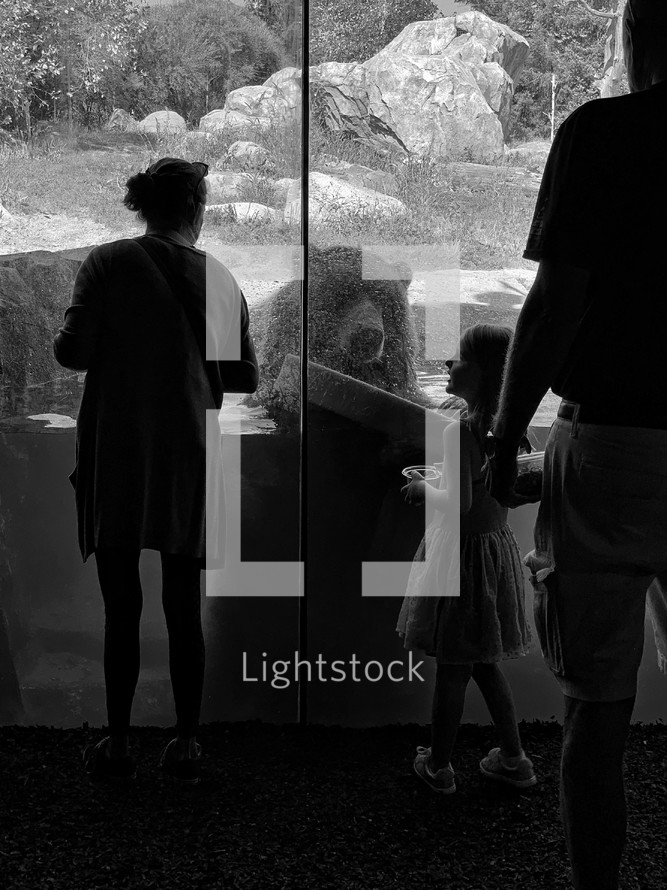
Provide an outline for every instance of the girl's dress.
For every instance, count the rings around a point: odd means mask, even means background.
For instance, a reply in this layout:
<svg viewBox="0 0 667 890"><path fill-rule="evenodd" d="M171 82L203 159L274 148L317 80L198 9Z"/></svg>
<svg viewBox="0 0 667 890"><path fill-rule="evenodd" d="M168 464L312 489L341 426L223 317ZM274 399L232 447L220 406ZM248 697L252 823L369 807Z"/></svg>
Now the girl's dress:
<svg viewBox="0 0 667 890"><path fill-rule="evenodd" d="M437 509L416 552L396 629L403 638L405 648L422 650L443 664L488 663L527 654L530 644L530 632L526 622L524 576L517 542L507 522L508 509L500 505L486 490L483 477L473 480L471 509L460 517L460 527ZM442 488L446 483L443 466Z"/></svg>

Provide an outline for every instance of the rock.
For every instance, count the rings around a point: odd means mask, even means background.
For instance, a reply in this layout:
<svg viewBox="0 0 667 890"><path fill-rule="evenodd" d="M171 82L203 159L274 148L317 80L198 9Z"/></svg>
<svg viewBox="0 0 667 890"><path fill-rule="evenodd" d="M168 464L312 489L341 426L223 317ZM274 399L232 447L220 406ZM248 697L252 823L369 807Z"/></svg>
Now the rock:
<svg viewBox="0 0 667 890"><path fill-rule="evenodd" d="M378 170L359 164L353 164L343 161L333 160L320 164L323 168L322 172L353 185L362 187L386 194L390 194L398 189L397 178L387 171Z"/></svg>
<svg viewBox="0 0 667 890"><path fill-rule="evenodd" d="M74 280L80 262L44 251L0 258L0 366L2 370L0 393L0 416L9 416L16 414L24 399L27 387L63 378L63 369L57 363L53 354L53 336L62 325L65 309L69 304Z"/></svg>
<svg viewBox="0 0 667 890"><path fill-rule="evenodd" d="M2 204L0 204L0 224L5 224L12 221L14 217L6 210Z"/></svg>
<svg viewBox="0 0 667 890"><path fill-rule="evenodd" d="M397 216L406 212L405 206L397 199L366 188L349 184L329 175L313 172L309 179L309 223L318 225L349 216ZM301 218L300 184L298 180L294 180L288 190L284 215L285 223L299 223Z"/></svg>
<svg viewBox="0 0 667 890"><path fill-rule="evenodd" d="M396 152L403 155L407 150L406 145L397 134L391 115L383 104L383 97L377 84L364 65L357 63L341 63L331 62L310 68L311 98L314 119L333 132L345 133L384 152Z"/></svg>
<svg viewBox="0 0 667 890"><path fill-rule="evenodd" d="M404 56L396 55L390 61L378 55L366 65L379 84L383 105L376 113L391 114L391 123L396 134L409 151L420 156L463 157L483 163L489 163L502 156L504 143L501 123L487 103L469 69L459 61L445 56Z"/></svg>
<svg viewBox="0 0 667 890"><path fill-rule="evenodd" d="M415 338L412 314L407 295L412 273L407 268L390 264L373 255L363 257L366 277L362 277L362 251L358 248L343 246L320 248L311 246L309 250L309 360L415 402L422 406L430 403L418 384L415 363ZM253 322L266 332L264 338L257 341L260 369L259 390L248 401L259 402L278 414L286 410L298 408L292 400L288 406L281 402L281 392L293 392L293 386L273 390L287 356L300 354L301 318L301 282L296 280L285 285L261 305L253 306ZM368 276L370 261L375 278Z"/></svg>
<svg viewBox="0 0 667 890"><path fill-rule="evenodd" d="M225 109L216 109L201 118L199 125L200 130L206 131L211 133L220 132L224 130L239 131L248 129L250 125L248 116L241 113L224 108Z"/></svg>
<svg viewBox="0 0 667 890"><path fill-rule="evenodd" d="M361 63L329 63L311 68L314 116L330 129L349 133L358 139L384 147L403 149L421 155L465 158L484 163L501 158L503 153L503 136L507 129L514 82L527 56L528 45L524 38L480 13L474 12L408 25L394 40L368 61Z"/></svg>
<svg viewBox="0 0 667 890"><path fill-rule="evenodd" d="M527 58L529 47L528 43L521 35L480 12L470 11L439 19L417 22L407 25L400 34L376 55L398 54L412 56L428 55L433 56L447 55L463 57L469 63L495 62L505 69L511 78L515 81ZM471 37L475 39L475 53L482 44L486 47L483 57L474 57L464 51L464 47Z"/></svg>
<svg viewBox="0 0 667 890"><path fill-rule="evenodd" d="M487 45L489 54L484 61L498 63L507 72L511 79L515 82L527 58L529 50L529 44L522 36L508 27L497 22L482 13L475 11L470 11L455 15L455 23L457 31L461 30Z"/></svg>
<svg viewBox="0 0 667 890"><path fill-rule="evenodd" d="M484 97L491 108L498 116L503 127L503 134L507 136L515 80L524 64L528 53L528 42L513 31L476 11L455 16L457 35L447 48L446 53L453 58L457 58L469 68Z"/></svg>
<svg viewBox="0 0 667 890"><path fill-rule="evenodd" d="M529 44L519 34L476 11L434 20L412 23L376 55L365 62L327 63L310 68L311 97L314 120L331 131L348 134L384 153L413 154L491 163L502 158L515 80L526 58ZM273 75L261 86L246 87L230 92L223 109L216 110L201 119L202 129L225 129L259 133L268 132L273 126L295 125L300 118L300 76L297 68L286 68ZM371 185L378 191L387 189L375 182Z"/></svg>
<svg viewBox="0 0 667 890"><path fill-rule="evenodd" d="M247 174L230 172L218 173L210 172L205 180L207 187L207 204L219 204L244 198L247 190L251 183L251 177Z"/></svg>
<svg viewBox="0 0 667 890"><path fill-rule="evenodd" d="M507 188L522 192L526 195L536 197L539 191L542 177L540 173L533 172L525 168L506 165L498 166L459 162L449 164L449 171L452 178L452 185L456 187L462 184L468 188Z"/></svg>
<svg viewBox="0 0 667 890"><path fill-rule="evenodd" d="M183 133L183 145L187 148L195 148L203 143L205 144L214 139L214 134L208 131L194 130Z"/></svg>
<svg viewBox="0 0 667 890"><path fill-rule="evenodd" d="M232 221L237 222L273 222L279 212L263 204L252 202L229 202L231 203L211 204L206 206L206 212L213 211L227 217Z"/></svg>
<svg viewBox="0 0 667 890"><path fill-rule="evenodd" d="M132 114L121 108L114 108L105 126L106 130L114 130L122 132L133 132L138 129L139 124Z"/></svg>
<svg viewBox="0 0 667 890"><path fill-rule="evenodd" d="M505 158L512 164L517 163L522 166L533 172L542 173L549 153L551 148L551 143L547 140L542 141L533 141L514 146L506 149Z"/></svg>
<svg viewBox="0 0 667 890"><path fill-rule="evenodd" d="M269 151L256 143L249 141L237 141L231 144L227 153L227 158L233 165L243 169L250 169L265 168L272 165L273 161L272 157Z"/></svg>
<svg viewBox="0 0 667 890"><path fill-rule="evenodd" d="M301 96L301 78L299 68L285 68L268 78L263 85L243 87L232 91L228 94L224 108L211 111L200 120L200 129L214 131L220 129L252 133L264 133L276 127L297 127L300 120Z"/></svg>
<svg viewBox="0 0 667 890"><path fill-rule="evenodd" d="M138 132L159 134L169 132L177 132L186 130L186 122L178 113L165 109L150 114L137 124L137 128Z"/></svg>
<svg viewBox="0 0 667 890"><path fill-rule="evenodd" d="M287 200L287 196L291 187L292 187L294 183L299 183L301 180L288 178L281 178L273 183L274 195L274 202L281 205L285 204Z"/></svg>

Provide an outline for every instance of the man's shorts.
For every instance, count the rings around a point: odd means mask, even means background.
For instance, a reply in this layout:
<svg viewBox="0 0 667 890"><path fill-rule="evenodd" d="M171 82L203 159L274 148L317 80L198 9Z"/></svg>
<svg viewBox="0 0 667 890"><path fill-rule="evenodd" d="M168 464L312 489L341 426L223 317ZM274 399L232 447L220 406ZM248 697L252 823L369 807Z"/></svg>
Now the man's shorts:
<svg viewBox="0 0 667 890"><path fill-rule="evenodd" d="M576 415L572 420L557 419L551 427L546 447L543 490L535 531L535 549L523 560L531 571L535 593L535 621L544 657L566 695L587 701L618 701L634 696L643 647L646 592L653 581L653 590L664 590L667 585L667 431L580 423Z"/></svg>

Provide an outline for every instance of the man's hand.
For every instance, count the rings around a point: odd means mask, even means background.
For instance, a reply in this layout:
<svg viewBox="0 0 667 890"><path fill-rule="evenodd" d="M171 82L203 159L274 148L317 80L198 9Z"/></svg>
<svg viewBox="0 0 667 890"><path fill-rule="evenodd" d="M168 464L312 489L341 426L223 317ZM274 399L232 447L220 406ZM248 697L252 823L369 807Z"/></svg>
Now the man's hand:
<svg viewBox="0 0 667 890"><path fill-rule="evenodd" d="M517 446L507 446L502 440L497 440L494 455L489 458L486 471L485 485L490 494L503 506L513 508L537 502L539 498L528 498L519 494L515 490L515 486L518 475L517 458Z"/></svg>

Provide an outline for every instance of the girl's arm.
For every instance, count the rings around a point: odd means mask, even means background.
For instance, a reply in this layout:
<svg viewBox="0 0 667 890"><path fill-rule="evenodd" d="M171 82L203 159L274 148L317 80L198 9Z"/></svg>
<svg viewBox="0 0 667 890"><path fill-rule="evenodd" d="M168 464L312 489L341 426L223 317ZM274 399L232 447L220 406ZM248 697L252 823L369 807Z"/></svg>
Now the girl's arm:
<svg viewBox="0 0 667 890"><path fill-rule="evenodd" d="M455 516L468 512L472 502L472 472L471 463L475 445L474 437L467 427L458 422L452 422L446 426L443 432L443 456L444 468L447 468L447 486L439 489L420 479L415 479L404 488L408 500L425 498L427 504L442 512Z"/></svg>

